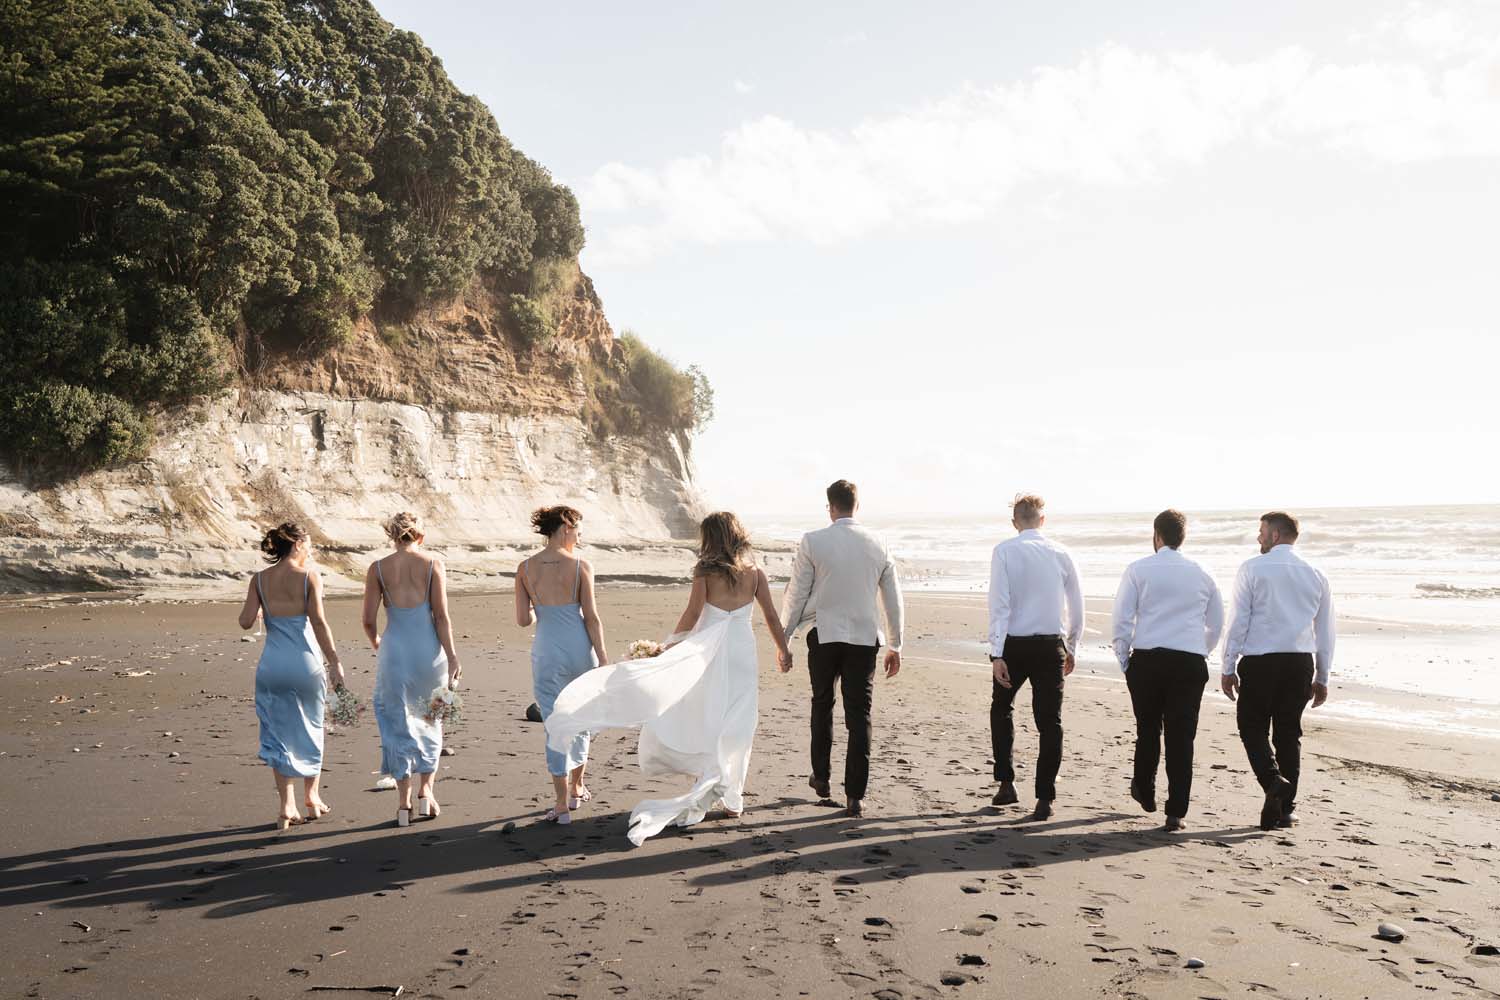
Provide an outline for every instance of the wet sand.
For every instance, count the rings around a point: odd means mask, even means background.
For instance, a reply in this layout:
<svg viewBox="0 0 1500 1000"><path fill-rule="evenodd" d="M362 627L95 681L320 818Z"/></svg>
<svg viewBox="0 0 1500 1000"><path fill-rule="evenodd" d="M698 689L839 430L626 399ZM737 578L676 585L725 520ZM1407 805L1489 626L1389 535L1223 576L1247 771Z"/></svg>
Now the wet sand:
<svg viewBox="0 0 1500 1000"><path fill-rule="evenodd" d="M275 838L271 778L258 760L251 680L259 643L241 641L232 604L112 604L0 608L0 749L6 853L0 868L1 996L257 997L382 995L310 991L313 987L397 987L421 997L1081 997L1500 997L1500 742L1481 736L1375 725L1330 713L1307 713L1300 827L1264 834L1255 826L1260 801L1221 694L1205 695L1189 830L1168 836L1126 796L1134 731L1125 689L1091 626L1084 666L1069 680L1057 815L1045 823L1023 823L1036 744L1025 692L1017 706L1022 805L991 809L983 598L913 593L906 667L896 681L877 681L875 755L867 816L851 821L807 788L806 661L780 676L761 631L761 715L745 817L667 833L634 850L623 837L634 801L680 786L639 777L631 733L609 732L595 742L590 783L596 797L569 829L538 822L551 796L541 762L542 727L521 720L530 696L528 635L513 625L510 594L458 596L453 611L464 657L468 719L451 735L439 786L442 818L394 830L394 793L373 790L379 747L373 720L328 738L325 791L335 814ZM611 650L669 631L685 598L682 588L604 591ZM339 598L329 608L353 687L368 701L375 657L360 643L356 602ZM1382 920L1407 930L1400 944L1375 937Z"/></svg>

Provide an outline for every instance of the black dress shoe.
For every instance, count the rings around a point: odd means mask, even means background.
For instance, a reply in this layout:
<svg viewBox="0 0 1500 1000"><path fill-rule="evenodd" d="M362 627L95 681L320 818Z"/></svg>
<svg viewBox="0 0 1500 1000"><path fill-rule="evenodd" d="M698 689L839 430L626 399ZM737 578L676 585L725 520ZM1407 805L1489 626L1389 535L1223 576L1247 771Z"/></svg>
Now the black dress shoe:
<svg viewBox="0 0 1500 1000"><path fill-rule="evenodd" d="M852 798L847 800L846 811L847 816L857 818L863 816L862 800Z"/></svg>
<svg viewBox="0 0 1500 1000"><path fill-rule="evenodd" d="M1144 811L1148 813L1154 813L1158 809L1154 794L1154 790L1149 792L1143 792L1137 781L1132 780L1130 787L1130 796L1141 805Z"/></svg>
<svg viewBox="0 0 1500 1000"><path fill-rule="evenodd" d="M1284 779L1278 779L1277 783L1266 794L1260 818L1260 829L1267 831L1274 829L1278 824L1285 810L1284 804L1292 786Z"/></svg>
<svg viewBox="0 0 1500 1000"><path fill-rule="evenodd" d="M825 779L821 780L814 776L809 778L809 785L820 799L827 799L831 797L831 790L829 781Z"/></svg>
<svg viewBox="0 0 1500 1000"><path fill-rule="evenodd" d="M1039 821L1048 819L1053 815L1052 802L1049 800L1038 800L1034 809L1030 817L1032 821Z"/></svg>
<svg viewBox="0 0 1500 1000"><path fill-rule="evenodd" d="M1183 830L1185 826L1183 819L1178 817L1169 816L1166 817L1164 828L1165 832L1175 832Z"/></svg>
<svg viewBox="0 0 1500 1000"><path fill-rule="evenodd" d="M1296 813L1294 811L1283 813L1279 818L1276 824L1277 828L1290 828L1298 824L1299 818Z"/></svg>
<svg viewBox="0 0 1500 1000"><path fill-rule="evenodd" d="M1003 782L1000 788L992 799L992 805L1000 806L1018 803L1018 795L1012 782Z"/></svg>

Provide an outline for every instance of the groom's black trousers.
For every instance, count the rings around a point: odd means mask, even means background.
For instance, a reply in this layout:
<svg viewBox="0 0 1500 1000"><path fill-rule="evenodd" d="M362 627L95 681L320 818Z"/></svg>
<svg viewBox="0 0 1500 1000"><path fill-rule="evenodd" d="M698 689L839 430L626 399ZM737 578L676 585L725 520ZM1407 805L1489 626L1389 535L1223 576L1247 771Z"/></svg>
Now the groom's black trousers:
<svg viewBox="0 0 1500 1000"><path fill-rule="evenodd" d="M850 799L864 799L868 784L872 734L872 703L878 646L864 646L840 642L820 643L814 628L808 635L808 660L812 686L811 747L813 777L823 782L830 781L835 683L841 688L848 739L844 779L845 794Z"/></svg>
<svg viewBox="0 0 1500 1000"><path fill-rule="evenodd" d="M1008 689L994 680L990 713L995 780L1005 782L1015 781L1012 755L1014 738L1013 702L1022 684L1030 681L1032 688L1032 714L1041 740L1035 782L1036 799L1050 801L1056 798L1055 780L1061 765L1063 736L1061 717L1064 688L1065 645L1059 636L1006 636L1003 651L1012 686Z"/></svg>

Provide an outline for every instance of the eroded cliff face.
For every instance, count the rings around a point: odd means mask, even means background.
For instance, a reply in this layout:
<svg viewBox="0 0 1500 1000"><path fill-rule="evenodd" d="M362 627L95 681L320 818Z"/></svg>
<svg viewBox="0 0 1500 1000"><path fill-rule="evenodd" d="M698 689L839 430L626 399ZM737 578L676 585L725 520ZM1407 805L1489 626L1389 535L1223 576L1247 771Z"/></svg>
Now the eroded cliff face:
<svg viewBox="0 0 1500 1000"><path fill-rule="evenodd" d="M379 523L394 510L416 510L426 518L430 544L444 553L456 584L485 585L493 573L511 570L520 547L530 545L528 515L538 504L567 503L584 510L586 538L613 551L658 548L671 566L684 560L667 541L692 534L701 510L684 441L670 434L599 440L587 426L584 367L609 362L614 337L584 277L561 304L557 339L542 350L517 347L493 302L473 297L391 331L366 320L348 345L319 356L249 363L241 388L161 418L157 442L145 462L92 473L64 484L32 488L9 470L0 469L0 592L115 589L218 597L259 563L257 544L264 528L283 519L299 520L312 531L333 590L356 584L370 555L386 546Z"/></svg>

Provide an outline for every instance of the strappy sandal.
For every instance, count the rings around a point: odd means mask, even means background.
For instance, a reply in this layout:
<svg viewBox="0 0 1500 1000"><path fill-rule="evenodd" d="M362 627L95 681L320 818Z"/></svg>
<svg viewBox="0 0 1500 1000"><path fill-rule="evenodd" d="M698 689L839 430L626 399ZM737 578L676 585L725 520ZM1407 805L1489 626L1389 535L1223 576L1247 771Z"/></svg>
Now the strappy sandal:
<svg viewBox="0 0 1500 1000"><path fill-rule="evenodd" d="M544 821L553 822L559 825L569 825L572 821L571 811L564 811L560 813L554 807L548 809L544 817Z"/></svg>
<svg viewBox="0 0 1500 1000"><path fill-rule="evenodd" d="M569 798L569 810L578 809L584 803L592 801L592 794L586 786L579 790L579 795Z"/></svg>
<svg viewBox="0 0 1500 1000"><path fill-rule="evenodd" d="M409 826L411 822L412 810L408 807L398 808L395 823L397 827L404 828Z"/></svg>
<svg viewBox="0 0 1500 1000"><path fill-rule="evenodd" d="M320 807L311 804L307 804L307 808L309 813L304 822L310 822L323 817L329 814L333 811L331 806L325 804Z"/></svg>
<svg viewBox="0 0 1500 1000"><path fill-rule="evenodd" d="M294 816L290 817L284 816L278 816L276 823L278 832L285 831L290 827L303 825L308 821L300 816Z"/></svg>
<svg viewBox="0 0 1500 1000"><path fill-rule="evenodd" d="M435 798L424 796L419 796L417 802L415 816L426 819L435 819L440 816L441 810L439 805Z"/></svg>

